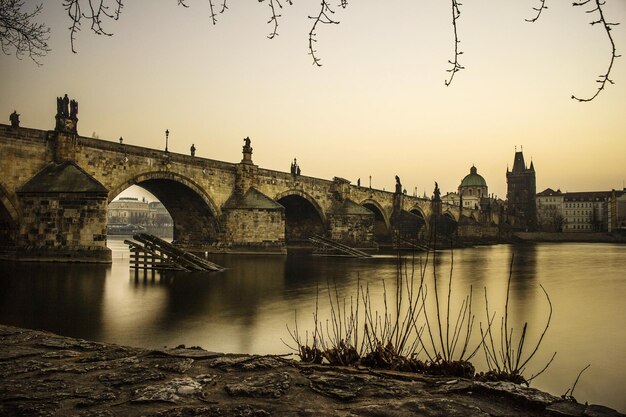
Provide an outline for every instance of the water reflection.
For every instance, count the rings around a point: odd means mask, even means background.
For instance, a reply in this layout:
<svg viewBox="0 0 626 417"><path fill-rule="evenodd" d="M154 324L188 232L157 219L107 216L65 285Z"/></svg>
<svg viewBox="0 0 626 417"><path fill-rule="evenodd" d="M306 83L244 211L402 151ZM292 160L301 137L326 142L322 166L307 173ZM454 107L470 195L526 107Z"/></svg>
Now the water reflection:
<svg viewBox="0 0 626 417"><path fill-rule="evenodd" d="M103 299L106 273L108 267L103 265L89 266L76 264L72 265L62 265L46 263L8 263L0 263L0 316L2 323L51 331L65 335L98 340L101 336Z"/></svg>

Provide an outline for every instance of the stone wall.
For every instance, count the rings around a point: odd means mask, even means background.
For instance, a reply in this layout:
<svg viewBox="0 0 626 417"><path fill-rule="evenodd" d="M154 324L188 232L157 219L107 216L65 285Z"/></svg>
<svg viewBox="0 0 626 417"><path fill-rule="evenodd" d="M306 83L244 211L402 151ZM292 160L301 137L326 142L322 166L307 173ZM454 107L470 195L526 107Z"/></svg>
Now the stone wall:
<svg viewBox="0 0 626 417"><path fill-rule="evenodd" d="M285 252L285 218L284 211L280 210L262 209L235 209L228 209L224 211L224 227L225 231L223 237L224 244L228 246L243 249L265 248L267 250L273 250L281 252Z"/></svg>
<svg viewBox="0 0 626 417"><path fill-rule="evenodd" d="M9 203L12 207L7 209L11 211L16 210L11 216L17 216L19 209L19 200L15 191L24 184L45 166L52 158L52 153L48 146L48 132L33 129L21 128L16 129L5 125L0 125L0 187L6 195L3 204ZM17 217L12 220L17 222Z"/></svg>
<svg viewBox="0 0 626 417"><path fill-rule="evenodd" d="M215 215L220 215L219 209L230 196L235 186L236 164L172 153L167 154L163 151L126 144L122 144L89 138L79 137L77 143L76 162L110 191L109 196L110 201L131 185L136 184L140 186L142 181L158 179L170 179L181 183L199 193L208 201Z"/></svg>
<svg viewBox="0 0 626 417"><path fill-rule="evenodd" d="M489 226L478 224L463 224L458 227L458 236L462 238L473 240L487 239L496 238L500 235L500 231L498 226L491 225Z"/></svg>
<svg viewBox="0 0 626 417"><path fill-rule="evenodd" d="M374 240L374 216L373 213L370 215L346 214L328 214L328 221L330 238L350 246L361 248L365 248L376 247L376 243Z"/></svg>
<svg viewBox="0 0 626 417"><path fill-rule="evenodd" d="M37 253L43 259L81 261L92 261L97 258L104 262L110 261L110 251L106 246L106 218L107 200L105 195L96 196L84 193L60 193L56 194L21 195L22 221L19 228L18 247Z"/></svg>

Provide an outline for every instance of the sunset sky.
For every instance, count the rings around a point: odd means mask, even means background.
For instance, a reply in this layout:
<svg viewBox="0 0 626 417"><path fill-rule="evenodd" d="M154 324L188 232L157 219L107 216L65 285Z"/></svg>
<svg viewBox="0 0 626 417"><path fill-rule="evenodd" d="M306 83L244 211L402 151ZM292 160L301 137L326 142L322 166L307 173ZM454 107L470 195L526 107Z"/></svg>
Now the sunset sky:
<svg viewBox="0 0 626 417"><path fill-rule="evenodd" d="M1 80L0 113L8 125L8 114L17 109L23 127L53 129L57 97L66 93L79 102L79 134L114 141L123 135L125 143L163 149L168 128L170 152L188 153L192 142L202 157L239 163L244 136L252 139L254 162L261 167L289 172L289 164L296 156L304 175L330 179L336 175L367 186L371 174L373 187L392 190L397 174L408 192L431 193L436 180L444 193L455 190L474 163L487 181L490 193L506 196L506 166L512 166L515 147L522 145L528 164L532 157L537 171L537 192L549 187L566 191L608 190L622 188L626 177L626 58L617 58L611 76L615 82L590 103L578 103L569 97L574 94L583 98L595 94L597 76L605 72L611 56L610 43L602 27L588 24L597 16L563 1L546 0L548 7L536 23L527 23L540 0L483 0L463 2L458 28L464 70L457 73L450 88L444 85L454 45L450 3L437 0L351 1L346 9L335 8L338 24L319 27L317 48L323 67L314 66L308 52L309 15L317 14L318 1L283 2L278 37L270 41L269 9L267 1L228 2L229 8L212 26L206 1L188 0L186 9L171 1L126 1L119 21L105 21L102 26L115 34L111 37L93 35L86 21L76 39L76 55L70 51L69 22L61 0L45 2L41 20L51 26L50 52L39 67L28 58L0 55ZM626 53L626 0L606 0L605 15L610 22L622 22L612 31L619 55Z"/></svg>

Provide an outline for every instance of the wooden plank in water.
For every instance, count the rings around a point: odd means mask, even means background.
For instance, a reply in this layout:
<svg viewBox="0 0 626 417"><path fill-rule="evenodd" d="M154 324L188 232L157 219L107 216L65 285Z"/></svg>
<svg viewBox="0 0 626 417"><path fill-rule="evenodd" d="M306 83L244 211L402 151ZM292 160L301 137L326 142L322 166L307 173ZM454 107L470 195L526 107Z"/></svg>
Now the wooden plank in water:
<svg viewBox="0 0 626 417"><path fill-rule="evenodd" d="M131 253L131 263L137 269L173 269L189 271L222 271L226 268L205 260L193 254L186 252L163 240L154 236L146 234L139 234L132 237L137 241L126 240L123 242L129 246Z"/></svg>

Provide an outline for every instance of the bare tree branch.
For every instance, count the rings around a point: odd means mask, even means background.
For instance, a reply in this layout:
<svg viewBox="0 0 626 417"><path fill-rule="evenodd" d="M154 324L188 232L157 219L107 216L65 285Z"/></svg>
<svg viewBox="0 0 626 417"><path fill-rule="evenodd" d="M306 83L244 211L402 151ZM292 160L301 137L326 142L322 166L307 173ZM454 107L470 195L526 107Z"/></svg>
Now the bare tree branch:
<svg viewBox="0 0 626 417"><path fill-rule="evenodd" d="M589 102L596 98L605 87L607 82L611 84L615 83L609 78L615 59L621 56L617 54L615 44L611 32L611 27L620 24L618 23L611 23L606 21L604 15L602 7L605 3L603 0L593 0L596 7L586 11L586 13L598 13L598 19L589 23L593 26L597 24L601 24L606 32L611 45L611 57L607 71L603 74L599 75L599 79L595 81L600 84L595 93L590 98L580 98L574 95L570 97L579 102ZM591 0L582 0L573 2L573 6L584 6L591 2Z"/></svg>
<svg viewBox="0 0 626 417"><path fill-rule="evenodd" d="M209 0L210 13L210 17L212 20L213 25L215 25L217 23L216 14L214 11L214 5L212 0Z"/></svg>
<svg viewBox="0 0 626 417"><path fill-rule="evenodd" d="M123 6L122 0L112 0L110 6L108 0L86 0L89 10L88 14L82 11L81 0L64 0L63 7L65 8L72 23L68 29L70 30L70 40L72 52L76 53L74 43L76 34L80 29L83 18L91 22L91 29L95 34L100 35L112 36L112 33L105 31L102 25L104 19L118 20Z"/></svg>
<svg viewBox="0 0 626 417"><path fill-rule="evenodd" d="M45 57L50 50L47 43L49 38L50 30L45 24L32 22L42 12L43 4L37 5L32 12L23 12L24 3L23 0L0 0L0 45L3 52L8 55L14 54L19 60L26 52L33 62L41 66L39 59Z"/></svg>
<svg viewBox="0 0 626 417"><path fill-rule="evenodd" d="M533 10L536 11L536 15L533 18L529 19L524 19L528 22L534 23L534 22L538 20L543 10L548 8L549 7L545 6L545 1L547 0L540 0L540 4L539 7L533 7Z"/></svg>
<svg viewBox="0 0 626 417"><path fill-rule="evenodd" d="M278 18L282 16L276 13L276 5L280 9L282 9L282 5L279 0L268 0L268 3L271 10L271 19L266 23L270 24L273 23L274 25L273 31L268 36L269 39L273 39L274 37L278 35ZM291 5L293 4L291 0L287 0L288 4ZM265 0L258 0L259 2L263 2Z"/></svg>
<svg viewBox="0 0 626 417"><path fill-rule="evenodd" d="M314 42L317 42L316 35L317 37L317 32L316 32L318 24L339 24L339 21L334 20L331 16L335 13L330 7L328 1L322 0L320 7L320 10L317 16L308 16L309 18L314 20L314 22L309 33L309 53L312 57L314 65L321 66L320 59L316 56L317 51L313 46ZM347 4L347 1L342 1L340 5L345 8Z"/></svg>
<svg viewBox="0 0 626 417"><path fill-rule="evenodd" d="M452 12L452 22L454 34L454 61L450 60L448 61L453 67L446 71L451 73L451 74L449 79L445 81L445 85L448 86L451 84L455 74L462 69L465 68L459 64L459 56L464 53L459 50L459 45L460 41L458 37L457 26L457 21L460 16L460 11L459 7L461 4L456 0L451 0Z"/></svg>

